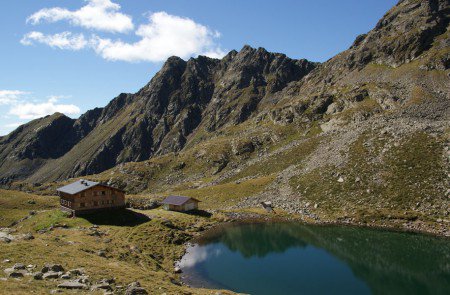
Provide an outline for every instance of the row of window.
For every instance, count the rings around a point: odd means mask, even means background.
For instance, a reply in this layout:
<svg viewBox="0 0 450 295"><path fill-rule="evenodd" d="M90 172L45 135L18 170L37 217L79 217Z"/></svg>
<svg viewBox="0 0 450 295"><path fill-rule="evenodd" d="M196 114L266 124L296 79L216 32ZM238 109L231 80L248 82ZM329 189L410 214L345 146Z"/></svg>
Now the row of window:
<svg viewBox="0 0 450 295"><path fill-rule="evenodd" d="M104 196L109 195L109 191L93 191L92 194L94 196ZM81 192L81 197L85 197L88 196L89 192Z"/></svg>
<svg viewBox="0 0 450 295"><path fill-rule="evenodd" d="M114 204L114 200L103 200L101 201L96 201L92 202L92 204L95 208L95 206L104 205ZM83 208L87 206L85 205L89 205L89 203L81 202L79 205L79 207Z"/></svg>

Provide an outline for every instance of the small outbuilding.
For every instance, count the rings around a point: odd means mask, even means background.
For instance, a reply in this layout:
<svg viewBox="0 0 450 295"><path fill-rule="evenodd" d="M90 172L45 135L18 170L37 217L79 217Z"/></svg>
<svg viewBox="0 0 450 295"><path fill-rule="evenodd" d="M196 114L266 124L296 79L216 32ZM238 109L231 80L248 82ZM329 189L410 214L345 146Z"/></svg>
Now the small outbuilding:
<svg viewBox="0 0 450 295"><path fill-rule="evenodd" d="M90 213L103 210L111 209L124 208L125 206L125 192L122 190L96 182L80 179L80 180L59 188L57 190L60 200L61 210L69 212L74 215L78 215Z"/></svg>
<svg viewBox="0 0 450 295"><path fill-rule="evenodd" d="M181 196L168 196L162 201L163 207L166 210L184 212L192 210L196 210L198 209L198 205L200 201L196 199L191 197Z"/></svg>

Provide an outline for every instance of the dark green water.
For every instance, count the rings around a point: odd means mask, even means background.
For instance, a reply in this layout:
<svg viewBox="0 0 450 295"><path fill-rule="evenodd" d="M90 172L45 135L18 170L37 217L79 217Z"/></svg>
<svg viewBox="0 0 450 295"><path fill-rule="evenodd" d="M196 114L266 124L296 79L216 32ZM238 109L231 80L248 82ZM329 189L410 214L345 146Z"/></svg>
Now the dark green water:
<svg viewBox="0 0 450 295"><path fill-rule="evenodd" d="M226 226L208 233L196 244L190 247L180 263L183 273L183 281L196 287L221 288L255 295L322 294L450 294L450 240L423 235L349 227L331 226L313 226L294 223L271 223L269 224L247 224Z"/></svg>

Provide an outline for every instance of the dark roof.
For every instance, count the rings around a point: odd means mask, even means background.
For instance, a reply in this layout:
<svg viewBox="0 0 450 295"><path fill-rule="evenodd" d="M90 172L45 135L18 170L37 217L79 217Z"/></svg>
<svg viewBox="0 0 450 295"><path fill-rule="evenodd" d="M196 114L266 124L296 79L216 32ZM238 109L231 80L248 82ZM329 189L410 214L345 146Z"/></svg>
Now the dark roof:
<svg viewBox="0 0 450 295"><path fill-rule="evenodd" d="M187 201L192 200L199 202L201 201L191 197L181 196L167 196L162 202L163 204L178 205L176 206L182 205L187 202Z"/></svg>
<svg viewBox="0 0 450 295"><path fill-rule="evenodd" d="M81 179L77 181L68 185L58 188L57 191L69 194L76 194L85 190L93 187L99 185L99 183Z"/></svg>

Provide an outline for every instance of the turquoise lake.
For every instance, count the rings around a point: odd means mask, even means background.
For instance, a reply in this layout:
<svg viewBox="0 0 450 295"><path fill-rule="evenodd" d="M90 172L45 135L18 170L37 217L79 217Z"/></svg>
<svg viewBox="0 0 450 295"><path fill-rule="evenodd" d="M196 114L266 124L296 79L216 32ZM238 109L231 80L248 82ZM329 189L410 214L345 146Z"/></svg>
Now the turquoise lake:
<svg viewBox="0 0 450 295"><path fill-rule="evenodd" d="M314 226L295 223L244 224L223 226L207 233L187 250L186 254L180 262L184 282L195 287L216 288L257 295L298 294L450 294L450 239L418 234L339 226Z"/></svg>

